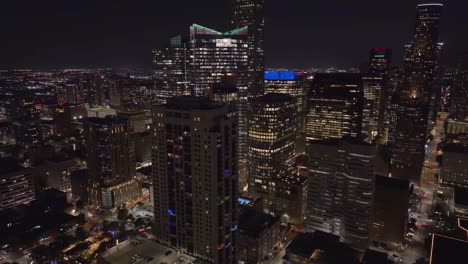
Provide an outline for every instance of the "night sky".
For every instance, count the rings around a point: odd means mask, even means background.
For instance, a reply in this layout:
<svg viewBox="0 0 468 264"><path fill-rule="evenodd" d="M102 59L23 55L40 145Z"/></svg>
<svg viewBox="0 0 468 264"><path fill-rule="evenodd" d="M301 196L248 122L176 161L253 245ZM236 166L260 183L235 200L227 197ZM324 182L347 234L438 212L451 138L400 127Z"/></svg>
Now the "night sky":
<svg viewBox="0 0 468 264"><path fill-rule="evenodd" d="M168 38L180 34L188 34L189 25L195 23L221 30L229 29L230 6L231 0L8 0L2 0L0 6L0 69L23 67L39 69L61 67L151 67L151 49L165 44ZM389 47L394 49L394 61L401 64L403 45L410 42L414 26L416 0L266 0L266 38L265 43L267 67L309 67L324 66L357 67L367 60L368 50L372 47ZM442 21L441 40L446 43L444 62L448 65L455 65L460 54L468 51L468 0L447 0Z"/></svg>

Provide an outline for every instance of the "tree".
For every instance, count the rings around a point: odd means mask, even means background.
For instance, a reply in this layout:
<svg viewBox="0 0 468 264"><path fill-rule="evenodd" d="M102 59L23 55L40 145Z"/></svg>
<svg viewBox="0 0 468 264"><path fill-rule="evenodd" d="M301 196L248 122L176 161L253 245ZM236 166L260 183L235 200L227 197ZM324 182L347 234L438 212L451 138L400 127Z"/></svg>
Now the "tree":
<svg viewBox="0 0 468 264"><path fill-rule="evenodd" d="M135 221L134 223L136 227L139 227L144 225L145 223L145 221L140 217L138 217Z"/></svg>
<svg viewBox="0 0 468 264"><path fill-rule="evenodd" d="M132 214L128 214L128 216L126 218L127 220L134 221L135 219L133 215Z"/></svg>
<svg viewBox="0 0 468 264"><path fill-rule="evenodd" d="M31 258L37 262L40 263L46 263L53 259L57 258L58 254L57 250L54 250L45 245L39 245L31 250Z"/></svg>
<svg viewBox="0 0 468 264"><path fill-rule="evenodd" d="M87 238L87 234L86 232L82 227L78 227L75 231L75 237L76 239L82 241L80 240L85 240Z"/></svg>
<svg viewBox="0 0 468 264"><path fill-rule="evenodd" d="M124 208L123 209L119 209L117 217L118 220L123 221L127 218L128 212L128 210Z"/></svg>
<svg viewBox="0 0 468 264"><path fill-rule="evenodd" d="M31 250L31 258L37 262L41 263L45 258L44 254L42 253L45 252L47 249L48 248L44 245L40 245L32 249Z"/></svg>
<svg viewBox="0 0 468 264"><path fill-rule="evenodd" d="M80 210L79 211L83 210L84 207L84 203L81 199L77 201L75 205L76 210Z"/></svg>
<svg viewBox="0 0 468 264"><path fill-rule="evenodd" d="M79 223L82 224L86 223L86 219L84 214L82 213L78 215L77 218Z"/></svg>

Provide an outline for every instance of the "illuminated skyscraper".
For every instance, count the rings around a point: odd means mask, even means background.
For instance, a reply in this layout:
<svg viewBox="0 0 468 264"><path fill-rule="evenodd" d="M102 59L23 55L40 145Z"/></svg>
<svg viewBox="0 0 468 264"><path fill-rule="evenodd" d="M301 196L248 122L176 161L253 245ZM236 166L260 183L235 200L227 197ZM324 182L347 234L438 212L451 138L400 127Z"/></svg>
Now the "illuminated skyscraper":
<svg viewBox="0 0 468 264"><path fill-rule="evenodd" d="M431 3L427 4L421 4L417 6L416 24L412 42L410 46L406 49L404 68L405 78L409 81L402 89L406 96L413 97L425 97L428 101L433 91L433 81L436 76L436 69L438 65L440 50L438 43L439 37L439 28L443 5L438 3Z"/></svg>
<svg viewBox="0 0 468 264"><path fill-rule="evenodd" d="M370 52L369 71L363 75L362 79L363 81L364 99L363 116L363 122L362 133L364 134L368 141L372 141L377 135L382 133L385 104L385 98L388 98L385 93L386 91L385 87L386 75L389 69L391 62L391 49L383 48L373 48Z"/></svg>
<svg viewBox="0 0 468 264"><path fill-rule="evenodd" d="M155 232L156 237L162 242L178 249L214 263L237 263L238 186L237 126L235 116L229 105L212 101L205 97L190 97L176 97L169 100L166 105L158 105L153 107L153 169Z"/></svg>
<svg viewBox="0 0 468 264"><path fill-rule="evenodd" d="M460 65L459 64L458 72L456 78L456 85L453 90L455 90L450 94L454 95L452 100L453 104L452 111L451 111L454 115L455 119L461 121L465 120L468 116L468 55L465 55Z"/></svg>
<svg viewBox="0 0 468 264"><path fill-rule="evenodd" d="M180 36L171 38L169 44L165 47L161 49L153 49L153 74L155 94L154 95L157 102L164 103L171 97L176 96L184 95L187 91L189 83L190 72L189 71L189 61L190 57L188 44L187 41Z"/></svg>
<svg viewBox="0 0 468 264"><path fill-rule="evenodd" d="M437 76L440 51L440 45L438 45L439 27L443 5L438 3L417 5L416 27L411 45L406 48L404 70L401 83L397 92L392 100L393 109L389 139L392 153L391 161L392 165L392 176L418 181L421 173L424 159L425 146L428 124L433 122L434 114L436 105L435 98L437 94L435 82Z"/></svg>
<svg viewBox="0 0 468 264"><path fill-rule="evenodd" d="M238 98L237 107L239 126L239 156L241 160L245 159L247 151L246 112L248 92L248 49L247 38L248 36L247 27L240 28L227 32L223 33L195 24L190 27L191 68L193 80L192 93L197 96L203 96L208 94L209 88L213 85L221 82L223 77L228 75L235 80L235 85L238 91Z"/></svg>
<svg viewBox="0 0 468 264"><path fill-rule="evenodd" d="M369 242L373 208L376 149L374 145L360 142L354 139L350 138L345 140L336 140L308 141L309 169L309 182L308 186L306 227L308 231L318 230L339 235L341 241L359 248L366 248Z"/></svg>
<svg viewBox="0 0 468 264"><path fill-rule="evenodd" d="M232 28L239 28L248 26L249 35L248 39L249 75L249 97L255 97L263 94L264 54L264 0L233 0L233 9Z"/></svg>
<svg viewBox="0 0 468 264"><path fill-rule="evenodd" d="M288 94L295 98L296 102L297 117L298 131L303 132L305 120L306 110L306 97L305 76L302 76L293 71L265 71L264 83L265 89L265 94L272 93L281 93Z"/></svg>
<svg viewBox="0 0 468 264"><path fill-rule="evenodd" d="M392 156L391 163L391 176L418 182L421 173L425 155L425 150L427 126L427 114L429 111L427 102L420 98L406 98L394 95L391 103L389 135L388 142L391 147Z"/></svg>
<svg viewBox="0 0 468 264"><path fill-rule="evenodd" d="M293 162L296 134L297 133L295 124L296 109L294 97L286 94L271 93L250 100L250 118L248 127L249 169L250 174L249 183L249 192L257 194L264 198L265 209L270 212L279 213L282 211L278 209L281 202L280 195L276 193L278 188L275 181L281 178L287 178L291 176L291 170Z"/></svg>
<svg viewBox="0 0 468 264"><path fill-rule="evenodd" d="M248 60L247 53L247 38L248 36L247 27L237 29L224 33L195 24L190 27L190 44L192 60L191 67L194 85L192 93L196 96L202 96L207 95L210 85L221 82L221 78L227 74L234 76L240 95L245 95L247 91L247 64Z"/></svg>
<svg viewBox="0 0 468 264"><path fill-rule="evenodd" d="M128 119L116 116L108 116L104 118L91 117L84 121L84 130L87 153L87 162L89 177L88 195L90 204L108 209L118 206L126 202L120 197L126 197L130 194L138 195L138 191L134 182L130 182L135 175L135 166L134 145L129 123ZM122 196L114 194L116 189Z"/></svg>
<svg viewBox="0 0 468 264"><path fill-rule="evenodd" d="M307 111L306 133L307 139L320 140L333 138L340 139L346 136L351 136L356 138L361 137L364 94L361 75L357 74L340 73L324 74L320 73L315 75L312 87L307 97L308 102Z"/></svg>

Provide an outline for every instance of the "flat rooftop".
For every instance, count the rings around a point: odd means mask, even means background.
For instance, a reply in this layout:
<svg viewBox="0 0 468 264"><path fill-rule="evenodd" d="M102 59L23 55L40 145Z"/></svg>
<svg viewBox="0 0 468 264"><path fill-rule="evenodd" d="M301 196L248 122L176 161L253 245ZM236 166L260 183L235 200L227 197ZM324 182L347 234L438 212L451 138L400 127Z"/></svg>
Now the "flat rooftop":
<svg viewBox="0 0 468 264"><path fill-rule="evenodd" d="M465 241L445 236L434 234L432 238L431 248L430 255L430 263L433 264L459 263L464 263L463 259L466 260L468 248L468 241Z"/></svg>
<svg viewBox="0 0 468 264"><path fill-rule="evenodd" d="M193 110L211 110L225 107L223 103L212 101L206 97L184 96L177 96L167 100L166 108L170 109L179 110L184 110L188 111Z"/></svg>
<svg viewBox="0 0 468 264"><path fill-rule="evenodd" d="M455 188L455 192L454 196L455 204L457 205L468 206L468 190L464 188Z"/></svg>
<svg viewBox="0 0 468 264"><path fill-rule="evenodd" d="M142 237L136 237L136 238L125 241L107 251L100 255L98 263L119 264L141 264L145 263L152 264L158 264L162 263L173 264L191 264L189 263L205 264L209 263L183 253L177 253L177 250L157 243Z"/></svg>
<svg viewBox="0 0 468 264"><path fill-rule="evenodd" d="M259 212L253 209L245 209L243 213L239 217L239 229L241 234L245 234L252 237L259 237L260 233L274 224L280 222L280 216L275 217L271 215L261 212Z"/></svg>

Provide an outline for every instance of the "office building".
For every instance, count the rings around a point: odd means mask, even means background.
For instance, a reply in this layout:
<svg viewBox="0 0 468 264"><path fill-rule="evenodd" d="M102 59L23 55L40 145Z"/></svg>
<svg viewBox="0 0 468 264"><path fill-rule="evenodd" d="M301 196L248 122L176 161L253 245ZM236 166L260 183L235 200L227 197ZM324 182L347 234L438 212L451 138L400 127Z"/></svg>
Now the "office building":
<svg viewBox="0 0 468 264"><path fill-rule="evenodd" d="M247 88L247 69L248 65L247 54L247 38L248 36L247 27L243 27L224 33L195 24L190 27L190 32L191 66L193 82L191 94L198 96L206 96L209 90L210 85L221 82L221 78L227 74L232 75L236 80L236 86L241 96L246 96Z"/></svg>
<svg viewBox="0 0 468 264"><path fill-rule="evenodd" d="M264 77L264 86L265 94L272 93L281 93L288 94L295 98L296 102L298 131L303 132L305 128L306 104L306 81L303 75L300 75L293 71L270 71L266 70Z"/></svg>
<svg viewBox="0 0 468 264"><path fill-rule="evenodd" d="M239 217L239 223L238 227L239 231L239 260L246 263L260 263L272 253L286 235L286 228L281 226L280 217L257 211L251 208L243 210Z"/></svg>
<svg viewBox="0 0 468 264"><path fill-rule="evenodd" d="M117 264L140 263L186 263L209 264L210 262L201 260L190 255L173 251L173 248L157 243L149 239L140 236L136 236L135 239L129 239L119 243L115 246L102 253L97 256L97 264Z"/></svg>
<svg viewBox="0 0 468 264"><path fill-rule="evenodd" d="M174 96L180 96L186 94L189 86L190 74L190 66L189 64L190 60L189 45L187 40L180 35L170 39L169 43L164 47L160 49L153 49L153 70L154 90L155 102L164 103L170 98Z"/></svg>
<svg viewBox="0 0 468 264"><path fill-rule="evenodd" d="M133 133L142 133L147 131L147 125L146 123L148 118L146 116L146 111L135 110L133 111L119 111L118 114L120 116L128 119L130 127L130 131Z"/></svg>
<svg viewBox="0 0 468 264"><path fill-rule="evenodd" d="M454 94L457 89L456 88L457 83L458 85L457 78L457 72L453 70L446 70L443 74L441 81L441 89L439 106L438 111L441 112L451 113L454 109L453 105L454 99ZM458 94L457 97L459 96Z"/></svg>
<svg viewBox="0 0 468 264"><path fill-rule="evenodd" d="M372 222L375 176L374 170L376 155L376 149L374 145L360 142L354 139L351 138L344 140L308 141L309 165L309 179L307 199L307 213L306 230L311 231L318 230L340 236L340 241L358 248L366 248L370 240L370 230Z"/></svg>
<svg viewBox="0 0 468 264"><path fill-rule="evenodd" d="M67 137L74 135L74 133L79 126L77 123L78 122L87 116L87 111L85 107L80 104L72 104L66 103L57 107L53 111L53 119L55 127L57 134Z"/></svg>
<svg viewBox="0 0 468 264"><path fill-rule="evenodd" d="M451 213L453 213L454 216L462 218L464 224L465 232L468 225L468 188L464 187L456 187L454 188L453 189L453 203L450 204L450 208L449 209ZM466 234L466 238L468 241L468 234ZM461 227L461 223L459 222L459 226Z"/></svg>
<svg viewBox="0 0 468 264"><path fill-rule="evenodd" d="M167 244L180 250L214 263L237 263L238 239L237 231L238 219L238 166L237 143L238 127L236 123L235 113L231 112L229 105L211 101L205 97L176 97L169 100L166 105L159 105L153 106L153 177L154 195L155 235L162 243Z"/></svg>
<svg viewBox="0 0 468 264"><path fill-rule="evenodd" d="M92 118L105 118L108 116L113 116L117 115L117 111L114 109L107 106L99 106L97 107L89 108L85 109L87 110L87 117Z"/></svg>
<svg viewBox="0 0 468 264"><path fill-rule="evenodd" d="M104 118L95 118L97 117L87 118L84 122L84 130L87 153L87 163L89 176L88 197L88 202L92 205L109 209L122 204L111 204L107 203L105 208L104 203L103 190L111 187L120 186L125 183L132 180L135 175L135 167L134 144L128 119L116 116L108 116Z"/></svg>
<svg viewBox="0 0 468 264"><path fill-rule="evenodd" d="M442 184L452 186L463 187L468 188L468 146L464 145L460 143L450 143L445 146L443 150L444 152L441 170L440 171L440 179Z"/></svg>
<svg viewBox="0 0 468 264"><path fill-rule="evenodd" d="M78 201L76 200L81 200L84 202L88 200L88 193L89 177L88 170L86 169L82 169L78 170L75 170L70 173L71 195L73 200Z"/></svg>
<svg viewBox="0 0 468 264"><path fill-rule="evenodd" d="M389 133L389 142L391 146L391 172L394 177L403 178L418 182L420 178L424 159L427 131L432 125L435 118L437 90L436 81L438 77L438 64L440 52L438 45L440 19L443 5L438 3L417 5L416 27L411 45L407 47L405 57L403 74L401 83L392 101L391 125Z"/></svg>
<svg viewBox="0 0 468 264"><path fill-rule="evenodd" d="M434 91L433 82L436 77L440 52L438 47L440 22L442 13L443 5L439 3L430 3L426 4L419 4L416 8L416 24L411 45L407 47L405 55L404 68L404 78L408 81L403 88L407 97L422 97L426 100L430 99Z"/></svg>
<svg viewBox="0 0 468 264"><path fill-rule="evenodd" d="M340 139L346 136L351 136L357 138L361 136L364 95L361 75L357 74L343 73L319 73L315 75L311 89L308 94L307 104L308 103L306 130L306 137L311 140L318 140L331 139L335 138Z"/></svg>
<svg viewBox="0 0 468 264"><path fill-rule="evenodd" d="M390 68L392 56L392 52L391 49L385 48L374 48L370 50L369 71L362 76L364 99L362 132L364 136L368 141L372 141L376 136L383 133L384 111L386 102L385 101L388 96L385 87L387 79L387 74Z"/></svg>
<svg viewBox="0 0 468 264"><path fill-rule="evenodd" d="M408 213L410 194L410 184L408 180L376 175L375 189L374 206L373 222L371 234L371 241L380 242L389 245L397 245L402 243L404 239L408 217Z"/></svg>
<svg viewBox="0 0 468 264"><path fill-rule="evenodd" d="M111 104L112 100L111 96L115 95L117 87L115 81L110 77L110 72L105 70L101 71L98 71L92 74L88 74L79 78L78 85L79 93L83 95L82 99L80 99L81 102L89 104L90 107L95 108L93 107L107 106Z"/></svg>
<svg viewBox="0 0 468 264"><path fill-rule="evenodd" d="M151 154L152 136L150 132L146 131L147 132L136 133L134 134L135 146L135 158L136 162L142 165L150 164L151 162Z"/></svg>
<svg viewBox="0 0 468 264"><path fill-rule="evenodd" d="M264 0L233 0L233 15L231 23L233 28L241 28L247 26L248 28L248 77L248 98L259 96L264 94L263 90L264 56Z"/></svg>
<svg viewBox="0 0 468 264"><path fill-rule="evenodd" d="M208 97L213 101L229 104L233 109L235 111L239 97L238 91L236 87L236 80L234 76L226 75L222 77L220 84L218 83L212 84L210 88L209 87Z"/></svg>
<svg viewBox="0 0 468 264"><path fill-rule="evenodd" d="M207 95L211 86L218 83L222 82L223 78L228 75L235 80L235 86L238 91L238 99L236 108L238 113L239 139L239 156L241 160L246 159L247 151L247 127L247 115L246 117L248 94L248 41L247 43L248 34L247 27L243 27L223 33L195 24L190 27L191 66L193 81L191 93L197 96L203 96Z"/></svg>
<svg viewBox="0 0 468 264"><path fill-rule="evenodd" d="M31 152L38 150L43 143L43 136L41 133L40 110L40 105L29 102L22 101L19 106L19 116L14 120L13 125L14 132L15 136L16 144L22 147Z"/></svg>
<svg viewBox="0 0 468 264"><path fill-rule="evenodd" d="M73 170L78 169L79 162L78 159L72 158L67 156L63 153L59 153L54 155L45 161L41 169L46 175L47 186L65 192L71 192L71 179L70 175Z"/></svg>
<svg viewBox="0 0 468 264"><path fill-rule="evenodd" d="M453 95L452 102L452 106L451 113L454 114L454 119L461 121L465 120L468 116L468 55L465 55L460 64L458 70L456 78L456 84L451 94Z"/></svg>
<svg viewBox="0 0 468 264"><path fill-rule="evenodd" d="M35 199L35 194L33 178L31 170L21 166L12 158L0 158L0 211L18 206L23 204L27 204Z"/></svg>
<svg viewBox="0 0 468 264"><path fill-rule="evenodd" d="M298 235L294 237L290 244L286 247L286 251L283 257L283 263L288 264L333 263L358 263L359 256L360 254L355 250L340 241L338 236L320 231L316 231L312 233L298 233Z"/></svg>
<svg viewBox="0 0 468 264"><path fill-rule="evenodd" d="M306 215L306 206L308 182L307 177L300 175L299 176L293 168L288 174L288 176L283 178L277 178L272 181L272 193L276 196L272 199L273 203L273 208L269 209L269 207L265 208L276 214L281 214L281 221L287 223L298 225L302 225L304 223L304 219Z"/></svg>
<svg viewBox="0 0 468 264"><path fill-rule="evenodd" d="M443 235L439 234L432 234L431 241L430 239L429 262L431 264L460 263L466 258L466 253L468 250L468 242L465 238L465 240Z"/></svg>
<svg viewBox="0 0 468 264"><path fill-rule="evenodd" d="M395 95L392 99L392 106L390 116L389 136L388 141L391 147L391 173L392 177L407 179L417 182L419 181L425 156L425 150L427 126L427 115L430 108L425 101L420 98L406 98Z"/></svg>
<svg viewBox="0 0 468 264"><path fill-rule="evenodd" d="M446 129L445 127L445 132L447 135L448 136L455 136L460 134L464 134L468 133L468 121L467 119L463 120L457 120L453 118L447 118L445 123Z"/></svg>
<svg viewBox="0 0 468 264"><path fill-rule="evenodd" d="M288 94L271 93L260 97L254 98L249 101L249 111L248 138L249 182L249 192L262 196L264 198L265 210L279 214L281 211L277 210L281 203L275 182L276 179L287 178L291 176L291 171L294 160L295 141L297 132L295 124L296 112L296 107L294 98Z"/></svg>

